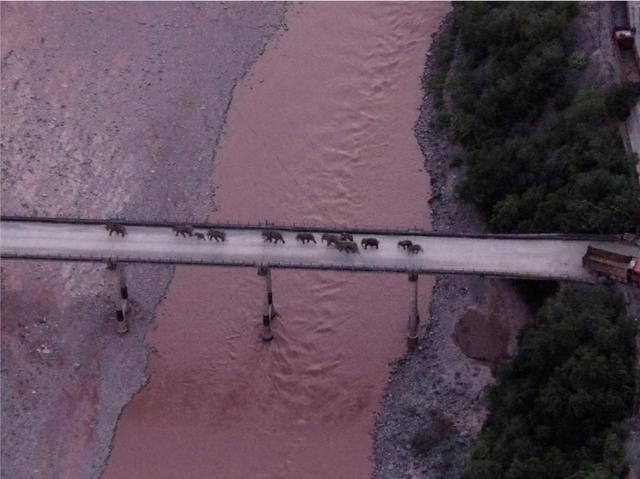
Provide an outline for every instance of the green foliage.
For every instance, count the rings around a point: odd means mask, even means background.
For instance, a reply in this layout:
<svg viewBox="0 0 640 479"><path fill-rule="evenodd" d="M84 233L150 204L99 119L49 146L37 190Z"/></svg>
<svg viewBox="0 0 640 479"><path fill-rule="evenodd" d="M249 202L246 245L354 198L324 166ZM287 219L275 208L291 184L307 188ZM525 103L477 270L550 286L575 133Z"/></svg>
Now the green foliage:
<svg viewBox="0 0 640 479"><path fill-rule="evenodd" d="M431 121L430 126L438 130L445 130L450 127L451 123L451 118L449 113L445 109L441 109L436 111L434 117Z"/></svg>
<svg viewBox="0 0 640 479"><path fill-rule="evenodd" d="M625 120L629 116L631 109L638 99L639 93L637 88L629 84L624 84L620 85L616 85L609 90L606 99L608 113L614 118L621 121Z"/></svg>
<svg viewBox="0 0 640 479"><path fill-rule="evenodd" d="M627 469L622 444L624 432L617 424L631 414L634 386L635 345L635 324L626 315L623 302L619 295L606 288L580 285L564 289L541 309L536 320L525 327L519 337L520 353L512 362L498 370L496 384L490 391L490 416L473 449L470 462L463 479L490 477L498 479L571 478L575 479L620 478Z"/></svg>
<svg viewBox="0 0 640 479"><path fill-rule="evenodd" d="M423 77L428 83L423 84L423 89L433 92L435 96L436 108L443 106L443 100L442 95L450 65L454 55L455 39L458 32L458 28L457 17L454 17L439 34L433 45L431 53L433 56L433 61L435 69L432 75Z"/></svg>
<svg viewBox="0 0 640 479"><path fill-rule="evenodd" d="M459 168L463 163L463 157L460 155L454 155L451 160L451 166L454 167Z"/></svg>
<svg viewBox="0 0 640 479"><path fill-rule="evenodd" d="M471 2L458 10L454 22L461 48L453 71L449 72L455 36L448 31L441 60L445 65L429 86L437 89L435 126L449 127L452 137L465 149L460 161L466 165L466 177L459 191L485 213L493 230L501 232L579 232L616 233L632 231L640 224L640 193L635 172L635 157L626 153L618 131L618 122L626 118L640 93L631 85L617 85L597 90L572 91L565 77L586 68L587 56L573 51L571 20L577 13L577 2ZM558 293L541 308L536 321L526 326L519 337L520 353L511 363L498 369L496 385L490 391L490 415L475 445L462 479L610 479L623 477L628 467L622 446L625 433L620 424L631 412L635 380L635 325L625 314L622 299L604 287L571 286ZM414 447L428 450L435 445L433 431L427 430L414 438ZM442 115L444 104L442 90L446 85L452 97L449 115Z"/></svg>
<svg viewBox="0 0 640 479"><path fill-rule="evenodd" d="M626 153L617 129L617 122L626 117L638 96L637 88L627 85L617 85L597 91L586 90L574 95L566 87L565 74L571 68L579 68L586 60L583 54L573 53L570 21L577 11L577 4L566 2L489 3L473 2L465 5L456 20L462 49L462 56L448 84L451 91L452 107L449 116L438 115L433 123L442 128L449 125L454 139L464 147L464 161L468 168L460 191L463 197L479 206L486 215L492 230L499 232L575 232L612 233L631 232L640 222L640 207L638 182L634 170L635 158ZM552 105L559 111L549 111Z"/></svg>
<svg viewBox="0 0 640 479"><path fill-rule="evenodd" d="M581 52L575 52L569 56L568 61L568 65L570 70L577 71L581 71L585 69L587 65L588 60L585 54Z"/></svg>
<svg viewBox="0 0 640 479"><path fill-rule="evenodd" d="M497 479L502 473L502 468L499 462L488 460L474 460L465 470L460 479Z"/></svg>
<svg viewBox="0 0 640 479"><path fill-rule="evenodd" d="M539 139L514 138L485 152L467 156L472 162L464 189L468 196L490 212L490 224L494 230L506 232L538 232L543 231L612 233L632 231L640 221L640 204L638 200L638 185L633 168L635 158L625 152L614 121L605 120L621 110L611 109L608 98L621 96L617 93L585 91L577 95L572 105L554 117ZM487 178L490 171L501 172L498 176ZM508 175L514 175L515 181L505 182Z"/></svg>
<svg viewBox="0 0 640 479"><path fill-rule="evenodd" d="M431 126L436 129L440 130L444 130L449 128L451 124L451 117L446 107L443 93L452 60L454 55L455 41L458 29L456 16L444 28L439 34L432 47L433 62L434 70L432 74L422 78L427 82L423 84L424 91L430 91L433 96L433 102L436 112L434 117L431 121Z"/></svg>
<svg viewBox="0 0 640 479"><path fill-rule="evenodd" d="M452 82L452 96L456 113L473 115L484 127L485 131L471 137L461 136L454 130L456 137L464 146L477 145L489 137L507 133L516 123L534 121L541 113L547 97L561 85L563 80L562 70L566 65L571 37L567 22L576 12L575 5L570 3L544 3L538 2L516 3L497 3L473 2L464 5L459 21L459 27L464 56Z"/></svg>

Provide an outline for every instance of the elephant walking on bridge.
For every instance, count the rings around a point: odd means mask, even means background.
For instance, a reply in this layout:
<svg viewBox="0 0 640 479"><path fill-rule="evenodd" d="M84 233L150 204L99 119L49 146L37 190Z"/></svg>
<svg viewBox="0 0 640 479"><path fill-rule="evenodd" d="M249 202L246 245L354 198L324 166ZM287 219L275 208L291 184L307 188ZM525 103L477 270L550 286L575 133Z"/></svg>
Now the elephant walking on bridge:
<svg viewBox="0 0 640 479"><path fill-rule="evenodd" d="M300 241L304 244L308 244L306 243L312 242L316 245L316 241L314 235L310 233L298 233L295 239Z"/></svg>
<svg viewBox="0 0 640 479"><path fill-rule="evenodd" d="M361 240L361 245L365 250L369 247L375 247L375 249L379 249L379 242L377 239L373 238L365 238Z"/></svg>
<svg viewBox="0 0 640 479"><path fill-rule="evenodd" d="M176 225L171 229L175 232L175 236L181 235L186 238L187 236L191 237L194 233L194 229L193 226L189 225Z"/></svg>
<svg viewBox="0 0 640 479"><path fill-rule="evenodd" d="M335 244L338 251L343 251L347 253L358 253L358 247L356 243L352 241L346 240L338 240Z"/></svg>
<svg viewBox="0 0 640 479"><path fill-rule="evenodd" d="M213 229L208 229L207 234L208 239L211 240L215 239L216 243L219 241L225 242L226 238L226 233L224 232Z"/></svg>
<svg viewBox="0 0 640 479"><path fill-rule="evenodd" d="M322 241L326 241L327 246L334 245L341 239L338 235L326 233L322 235L321 240Z"/></svg>
<svg viewBox="0 0 640 479"><path fill-rule="evenodd" d="M284 245L285 242L283 237L282 234L276 231L268 230L266 230L262 232L262 236L265 241L270 243L272 242L277 244L280 240Z"/></svg>
<svg viewBox="0 0 640 479"><path fill-rule="evenodd" d="M125 226L121 224L110 223L112 224L106 224L105 229L110 232L109 233L109 237L110 235L111 237L112 233L116 233L116 235L120 235L124 238L127 234L127 231Z"/></svg>

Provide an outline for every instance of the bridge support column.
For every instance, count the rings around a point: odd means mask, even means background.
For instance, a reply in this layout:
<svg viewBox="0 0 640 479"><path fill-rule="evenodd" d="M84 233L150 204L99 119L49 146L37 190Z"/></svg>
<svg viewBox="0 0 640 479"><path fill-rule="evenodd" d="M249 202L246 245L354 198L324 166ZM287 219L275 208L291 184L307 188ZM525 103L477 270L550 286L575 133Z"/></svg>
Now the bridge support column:
<svg viewBox="0 0 640 479"><path fill-rule="evenodd" d="M266 267L260 267L258 270L258 275L265 278L265 292L263 305L262 324L262 331L261 336L263 341L266 342L273 340L273 335L271 329L271 322L275 315L275 311L273 307L273 299L271 277L270 269Z"/></svg>
<svg viewBox="0 0 640 479"><path fill-rule="evenodd" d="M123 265L113 261L109 261L107 266L108 274L111 283L112 295L112 299L116 308L116 317L117 323L116 330L118 334L123 334L127 333L129 329L127 320L125 316L129 309L128 296L128 290L126 280L126 273Z"/></svg>
<svg viewBox="0 0 640 479"><path fill-rule="evenodd" d="M412 297L410 302L409 319L408 325L407 344L409 350L414 350L418 343L418 328L420 320L418 309L418 273L409 273L409 281L413 286Z"/></svg>
<svg viewBox="0 0 640 479"><path fill-rule="evenodd" d="M116 268L117 268L119 284L120 294L122 309L127 314L130 310L131 306L128 299L128 291L126 273L124 265L120 263L117 263Z"/></svg>

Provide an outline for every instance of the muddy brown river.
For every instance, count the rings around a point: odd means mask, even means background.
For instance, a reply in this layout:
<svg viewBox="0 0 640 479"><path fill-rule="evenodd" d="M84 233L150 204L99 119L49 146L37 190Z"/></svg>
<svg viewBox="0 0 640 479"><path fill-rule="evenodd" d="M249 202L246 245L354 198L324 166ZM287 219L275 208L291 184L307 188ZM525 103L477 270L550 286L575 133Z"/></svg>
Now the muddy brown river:
<svg viewBox="0 0 640 479"><path fill-rule="evenodd" d="M370 434L391 363L404 353L411 286L404 275L274 270L273 275L274 302L279 315L273 324L274 339L270 344L260 341L262 285L254 269L179 267L157 314L157 327L147 339L154 351L149 367L150 382L125 409L119 422L104 478L366 478L372 471ZM290 5L287 15L288 29L275 36L251 71L236 87L216 156L213 179L218 210L210 214L209 221L256 222L400 228L429 226L429 180L413 131L422 95L420 79L431 37L450 8L449 3L307 3ZM423 277L420 284L420 312L426 320L432 282Z"/></svg>

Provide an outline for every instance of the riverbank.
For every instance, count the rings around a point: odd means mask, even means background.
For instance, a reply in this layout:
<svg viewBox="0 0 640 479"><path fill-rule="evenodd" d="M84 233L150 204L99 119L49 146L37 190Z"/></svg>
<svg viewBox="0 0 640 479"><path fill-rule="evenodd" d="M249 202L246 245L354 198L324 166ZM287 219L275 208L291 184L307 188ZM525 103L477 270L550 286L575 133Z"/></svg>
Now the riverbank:
<svg viewBox="0 0 640 479"><path fill-rule="evenodd" d="M509 281L471 276L442 275L436 278L428 315L422 319L427 325L417 350L407 354L393 365L389 381L377 419L374 434L374 479L459 477L465 466L470 445L480 430L486 416L486 402L482 391L492 382L491 365L507 360L516 353L516 333L531 316L528 307ZM451 163L455 153L444 132L431 126L431 121L436 115L433 92L426 90L415 129L416 137L425 159L425 167L430 176L432 195L430 201L433 231L478 233L486 231L475 207L459 199L457 188L464 173L462 168ZM434 43L425 64L423 84L428 84L435 70L433 55ZM451 20L450 13L441 26L440 33Z"/></svg>
<svg viewBox="0 0 640 479"><path fill-rule="evenodd" d="M463 470L470 441L480 429L487 405L482 397L482 383L489 384L492 380L490 376L477 375L477 384L473 379L475 372L465 377L467 367L482 364L459 355L460 351L452 351L456 343L468 356L488 360L492 364L506 360L512 355L515 348L514 335L507 343L513 346L506 349L507 354L487 354L485 347L489 341L509 337L508 331L515 332L530 314L526 306L508 283L477 279L466 286L460 278L437 278L431 310L432 329L424 339L422 350L409 355L399 362L386 394L385 405L380 415L376 435L376 477L400 477L408 472L413 477L458 477ZM432 204L435 230L474 228L476 232L482 229L479 217L470 206L460 202L455 192L464 174L463 166L454 166L447 158L457 157L460 152L451 149L445 138L425 122L419 122L415 130L431 169L433 197ZM607 4L586 4L575 21L579 50L573 58L587 59L582 68L568 73L570 90L611 82L611 72L607 65L611 41L601 23ZM494 332L490 338L465 338L474 323L479 327L478 333L488 326L485 318L477 314L475 302L491 295L497 288L502 288L520 311L512 310L509 306L494 308L494 318L508 318L494 322ZM626 294L630 316L637 317L637 291L621 288ZM637 468L637 433L633 432L627 447L633 468ZM432 91L425 96L424 107L429 114L420 118L434 118ZM426 78L434 74L430 59L427 63ZM637 431L637 416L629 420L631 427ZM467 18L467 26L476 20ZM479 296L469 301L474 292ZM501 349L492 347L494 353Z"/></svg>
<svg viewBox="0 0 640 479"><path fill-rule="evenodd" d="M8 215L119 218L174 221L201 220L216 206L210 178L215 152L235 84L259 57L268 39L280 28L284 13L283 4L99 4L24 4L4 2L2 8L2 166L1 189L2 213ZM145 370L150 350L144 339L155 323L155 310L174 274L173 266L128 265L129 293L134 302L128 335L118 337L102 265L2 261L2 478L100 478L121 410L147 381Z"/></svg>

